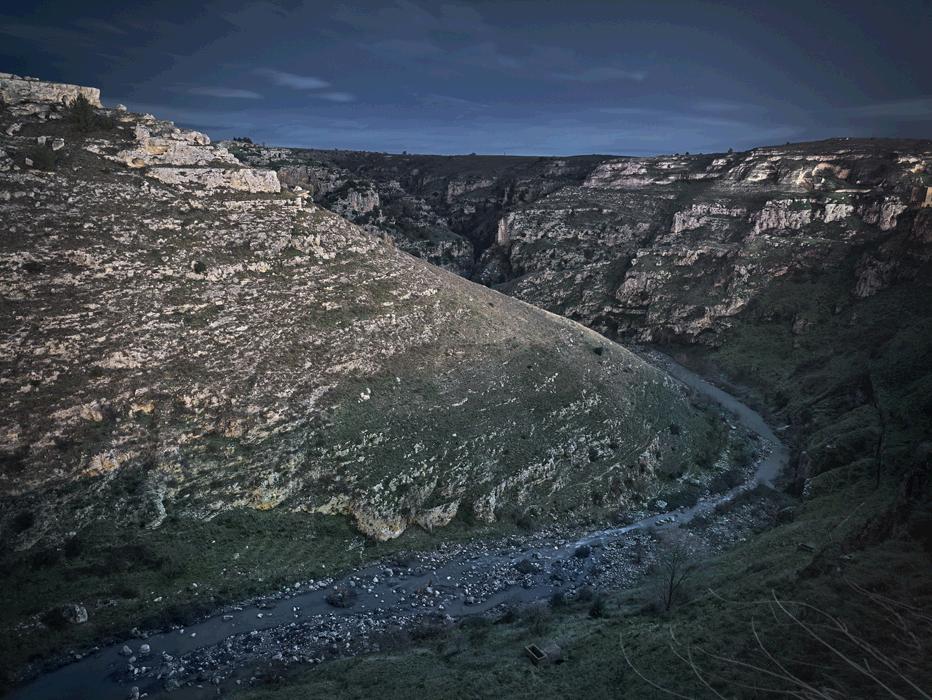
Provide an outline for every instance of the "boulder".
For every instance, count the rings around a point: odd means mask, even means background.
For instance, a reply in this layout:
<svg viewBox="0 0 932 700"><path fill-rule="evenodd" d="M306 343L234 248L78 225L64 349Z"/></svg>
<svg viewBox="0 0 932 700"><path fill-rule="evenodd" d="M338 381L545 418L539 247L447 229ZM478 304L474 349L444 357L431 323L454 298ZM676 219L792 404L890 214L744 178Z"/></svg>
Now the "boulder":
<svg viewBox="0 0 932 700"><path fill-rule="evenodd" d="M70 624L82 624L87 622L88 618L88 614L86 609L84 606L77 604L66 604L61 609L61 618L66 622Z"/></svg>

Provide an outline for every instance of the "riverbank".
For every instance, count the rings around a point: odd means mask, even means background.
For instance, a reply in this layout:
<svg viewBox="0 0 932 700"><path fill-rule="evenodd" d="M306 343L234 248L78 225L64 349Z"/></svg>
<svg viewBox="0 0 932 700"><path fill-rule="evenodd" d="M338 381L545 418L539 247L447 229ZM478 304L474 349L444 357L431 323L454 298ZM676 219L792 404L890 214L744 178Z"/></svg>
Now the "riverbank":
<svg viewBox="0 0 932 700"><path fill-rule="evenodd" d="M12 695L17 699L58 698L66 687L73 698L122 698L135 686L151 696L168 689L226 686L252 682L252 669L265 661L285 665L315 664L329 658L376 651L400 634L426 626L449 625L457 617L481 615L496 609L550 598L557 594L571 600L589 595L588 591L626 589L638 582L657 560L658 535L700 517L709 522L726 518L723 506L750 492L758 483L769 484L787 458L784 446L756 412L667 358L655 355L679 379L728 410L736 423L760 436L759 455L753 472L743 485L684 508L663 512L664 502L654 504L658 512L640 515L634 523L606 529L560 533L546 531L489 542L452 543L409 560L362 568L336 582L327 577L289 587L255 604L232 606L218 615L188 627L103 649L39 678ZM750 534L761 517L736 518L734 526L721 530L690 527L688 541L693 551L708 553ZM746 511L753 497L741 505Z"/></svg>

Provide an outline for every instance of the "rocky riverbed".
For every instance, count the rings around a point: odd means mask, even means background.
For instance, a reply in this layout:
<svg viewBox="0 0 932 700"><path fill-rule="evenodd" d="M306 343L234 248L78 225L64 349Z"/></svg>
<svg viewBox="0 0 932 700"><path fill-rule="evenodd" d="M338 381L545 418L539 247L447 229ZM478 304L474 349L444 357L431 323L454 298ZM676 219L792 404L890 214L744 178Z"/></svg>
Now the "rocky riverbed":
<svg viewBox="0 0 932 700"><path fill-rule="evenodd" d="M746 482L724 493L708 493L694 506L671 511L663 501L652 502L650 511L630 514L628 523L601 530L547 528L525 536L443 545L439 549L371 564L336 580L329 578L297 582L276 593L227 608L193 626L150 635L142 633L136 639L95 651L33 681L12 696L20 700L63 697L96 698L154 697L171 690L174 697L210 697L234 687L253 684L292 665L320 663L333 658L390 649L449 626L466 616L501 616L507 608L561 595L569 599L590 596L592 591L624 589L638 583L656 560L659 543L675 532L692 550L712 553L745 538L775 518L778 506L773 500L753 498L753 487L771 483L787 460L786 449L761 416L741 402L664 357L653 353L650 359L693 388L720 403L731 416L732 428L755 434L757 460L749 467Z"/></svg>

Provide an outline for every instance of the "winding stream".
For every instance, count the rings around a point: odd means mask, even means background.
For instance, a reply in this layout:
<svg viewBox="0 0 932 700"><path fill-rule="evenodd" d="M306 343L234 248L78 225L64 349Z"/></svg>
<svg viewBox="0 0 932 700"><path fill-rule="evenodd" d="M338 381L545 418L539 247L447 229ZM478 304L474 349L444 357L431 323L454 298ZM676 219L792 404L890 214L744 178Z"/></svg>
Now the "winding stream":
<svg viewBox="0 0 932 700"><path fill-rule="evenodd" d="M548 598L556 588L580 582L580 567L565 566L579 560L578 549L585 544L594 549L629 538L637 531L652 528L674 528L759 484L770 485L788 461L788 450L758 412L665 356L651 351L646 358L698 392L714 400L733 415L735 421L757 434L768 447L748 482L728 492L700 501L694 507L650 516L628 525L598 530L573 539L555 539L479 552L466 548L463 553L426 570L394 572L383 564L359 569L341 580L357 593L350 608L334 608L325 601L330 587L302 589L270 606L245 605L229 608L189 628L151 635L146 641L152 653L135 661L136 666L151 668L133 680L126 680L128 659L122 654L124 643L109 646L40 676L13 692L11 698L18 700L123 700L130 696L133 685L151 697L162 695L164 686L151 669L162 664L165 653L172 658L213 647L238 634L240 639L276 628L293 627L298 622L323 624L364 613L371 618L399 620L430 612L440 612L454 617L485 612L505 602L530 601ZM471 585L481 573L509 571L521 560L528 560L540 575L529 574L517 585L500 574L494 574L492 593L477 600L471 594ZM206 684L204 689L181 691L184 697L216 696L218 690ZM567 570L557 587L545 573ZM141 639L126 642L138 655Z"/></svg>

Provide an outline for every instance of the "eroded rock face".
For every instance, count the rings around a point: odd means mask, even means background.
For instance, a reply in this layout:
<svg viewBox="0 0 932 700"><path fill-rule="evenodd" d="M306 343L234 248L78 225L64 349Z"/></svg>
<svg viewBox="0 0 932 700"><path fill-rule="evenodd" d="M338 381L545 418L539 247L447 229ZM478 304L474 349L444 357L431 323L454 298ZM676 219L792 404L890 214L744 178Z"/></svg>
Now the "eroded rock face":
<svg viewBox="0 0 932 700"><path fill-rule="evenodd" d="M100 91L96 88L42 81L35 78L18 76L7 73L0 73L0 100L12 114L18 116L33 115L44 117L50 112L51 108L68 105L81 94L94 106L100 107Z"/></svg>
<svg viewBox="0 0 932 700"><path fill-rule="evenodd" d="M161 122L153 118L144 119L144 123L135 123L133 130L135 142L132 146L113 153L97 144L87 146L89 151L130 167L144 170L147 175L163 182L187 188L198 195L216 189L227 189L253 193L266 192L279 192L281 188L277 175L273 171L246 168L225 148L211 144L209 137L199 132L182 130L167 122Z"/></svg>
<svg viewBox="0 0 932 700"><path fill-rule="evenodd" d="M228 189L252 193L269 192L276 193L280 191L280 185L274 171L243 168L226 169L205 167L197 168L159 167L149 170L148 175L162 182L190 189L199 195L205 191L217 189Z"/></svg>
<svg viewBox="0 0 932 700"><path fill-rule="evenodd" d="M248 160L290 163L311 160L322 193L346 186L375 188L381 195L380 210L346 209L347 215L361 218L369 230L389 233L400 247L438 263L437 242L418 233L426 227L446 227L473 249L474 262L447 266L456 272L609 333L649 340L714 344L770 285L785 277L816 275L844 264L849 274L848 289L853 298L863 298L906 280L917 279L930 251L917 232L925 226L919 212L929 207L932 149L929 141L837 140L714 155L571 159L457 158L251 148L245 156ZM387 201L409 202L404 226L385 212ZM278 172L309 166L285 165Z"/></svg>
<svg viewBox="0 0 932 700"><path fill-rule="evenodd" d="M535 200L567 184L581 182L594 165L602 161L603 157L553 158L462 156L414 156L364 152L271 148L230 141L227 145L249 164L276 169L283 184L308 189L316 201L345 216L370 232L385 233L403 250L467 277L495 278L477 262L500 235L499 222L510 208Z"/></svg>
<svg viewBox="0 0 932 700"><path fill-rule="evenodd" d="M44 171L20 165L23 150L67 132L67 124L0 111L0 147L14 163L0 174L0 314L0 387L7 398L0 409L0 519L5 546L27 546L101 518L133 526L156 527L169 515L204 518L235 507L346 514L372 538L393 538L410 526L440 527L459 515L492 521L511 509L587 511L596 492L617 508L656 496L670 470L694 464L697 451L708 446L708 422L679 385L620 347L583 327L424 263L293 191L281 192L273 172L241 165L222 147L152 117L114 111L115 128L91 136L69 133L57 168ZM27 527L9 528L13 514L25 512Z"/></svg>
<svg viewBox="0 0 932 700"><path fill-rule="evenodd" d="M496 270L509 268L514 279L501 287L519 297L564 313L609 333L635 336L644 341L717 343L720 337L769 285L785 276L818 275L823 270L845 269L844 261L863 249L863 259L850 273L850 295L863 298L896 283L916 278L932 252L914 233L927 225L920 214L922 183L932 175L932 143L922 142L840 141L753 150L721 157L622 159L600 165L580 188L567 187L509 215L507 263L497 262Z"/></svg>

